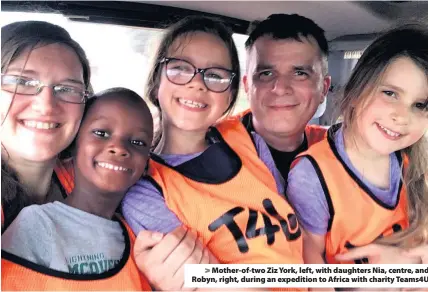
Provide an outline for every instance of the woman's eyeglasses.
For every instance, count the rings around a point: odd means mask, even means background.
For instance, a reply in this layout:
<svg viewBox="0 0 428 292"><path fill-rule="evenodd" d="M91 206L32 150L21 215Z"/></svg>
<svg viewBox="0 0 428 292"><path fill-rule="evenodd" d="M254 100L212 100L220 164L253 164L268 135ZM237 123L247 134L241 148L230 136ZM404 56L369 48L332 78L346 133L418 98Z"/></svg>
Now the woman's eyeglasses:
<svg viewBox="0 0 428 292"><path fill-rule="evenodd" d="M57 98L65 102L79 104L85 103L89 95L88 91L81 88L69 85L44 85L41 81L21 76L9 75L1 74L1 89L8 92L12 93L16 93L22 95L37 95L41 92L44 87L48 87L53 89L53 95Z"/></svg>

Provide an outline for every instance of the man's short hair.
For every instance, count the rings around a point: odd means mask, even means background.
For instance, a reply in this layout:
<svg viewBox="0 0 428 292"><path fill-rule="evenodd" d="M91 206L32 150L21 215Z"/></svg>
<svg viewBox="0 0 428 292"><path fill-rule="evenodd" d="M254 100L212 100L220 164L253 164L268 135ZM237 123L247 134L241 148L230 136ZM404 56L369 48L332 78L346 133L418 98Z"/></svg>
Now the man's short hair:
<svg viewBox="0 0 428 292"><path fill-rule="evenodd" d="M294 39L298 41L302 41L302 37L308 38L310 35L315 39L324 58L328 56L328 43L324 34L324 30L320 27L312 20L297 14L273 14L263 21L255 21L251 23L248 32L249 36L245 44L247 50L251 49L253 45L258 38L266 35L276 39Z"/></svg>

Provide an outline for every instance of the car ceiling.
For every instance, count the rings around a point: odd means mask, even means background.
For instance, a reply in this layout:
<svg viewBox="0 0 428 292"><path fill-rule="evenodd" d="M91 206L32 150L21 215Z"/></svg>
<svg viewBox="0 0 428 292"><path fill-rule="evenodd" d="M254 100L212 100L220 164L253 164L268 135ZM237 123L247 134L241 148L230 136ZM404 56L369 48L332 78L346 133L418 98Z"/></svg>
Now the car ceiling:
<svg viewBox="0 0 428 292"><path fill-rule="evenodd" d="M261 1L138 1L140 2L151 3L212 13L249 21L265 18L271 14L276 13L296 13L312 19L326 31L326 35L329 40L346 35L367 34L377 33L390 27L399 22L404 22L412 20L424 21L428 23L428 2L418 1L363 1L359 2L349 1Z"/></svg>
<svg viewBox="0 0 428 292"><path fill-rule="evenodd" d="M202 14L209 15L220 15L223 21L227 22L235 32L245 33L250 21L263 19L273 13L296 13L312 19L323 28L329 41L335 40L339 41L359 38L373 35L399 23L416 20L428 23L428 2L420 1L317 1L310 2L305 1L2 1L2 11L31 11L60 13L72 20L160 28L188 15Z"/></svg>

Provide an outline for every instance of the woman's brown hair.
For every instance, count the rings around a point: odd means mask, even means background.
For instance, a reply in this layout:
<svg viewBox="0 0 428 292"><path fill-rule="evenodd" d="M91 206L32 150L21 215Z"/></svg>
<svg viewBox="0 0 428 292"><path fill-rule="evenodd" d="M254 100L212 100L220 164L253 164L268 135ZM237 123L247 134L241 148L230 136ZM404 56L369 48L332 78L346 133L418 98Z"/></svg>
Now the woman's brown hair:
<svg viewBox="0 0 428 292"><path fill-rule="evenodd" d="M84 82L86 89L91 90L90 81L90 69L89 62L84 51L78 43L74 41L66 30L59 26L47 22L39 21L23 21L16 22L6 25L1 28L1 70L2 74L6 73L9 66L13 61L24 53L28 53L35 48L56 43L62 44L72 49L76 54L82 66ZM18 175L8 164L6 160L2 154L1 182L2 202L2 206L4 213L4 226L2 226L2 231L6 228L18 214L20 210L26 206L37 202L32 201L31 196L32 191L19 182ZM2 145L2 150L7 153L7 149ZM9 108L13 105L14 96Z"/></svg>

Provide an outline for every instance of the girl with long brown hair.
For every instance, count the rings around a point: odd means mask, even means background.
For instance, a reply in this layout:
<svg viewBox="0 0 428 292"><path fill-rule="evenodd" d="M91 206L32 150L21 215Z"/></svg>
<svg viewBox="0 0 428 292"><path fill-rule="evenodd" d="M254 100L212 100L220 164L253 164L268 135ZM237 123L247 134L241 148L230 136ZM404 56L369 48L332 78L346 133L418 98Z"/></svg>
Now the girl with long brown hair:
<svg viewBox="0 0 428 292"><path fill-rule="evenodd" d="M428 125L428 29L421 25L405 25L388 32L373 42L365 51L355 68L345 88L341 108L344 119L342 124L333 126L330 130L328 139L316 145L298 159L288 178L288 195L305 230L304 253L306 263L334 263L350 261L350 257L336 256L358 246L362 246L375 242L402 247L413 247L426 244L428 240L428 190L426 178L428 170L428 156L426 136ZM384 260L419 262L417 258L405 258L397 250L390 255L402 258ZM353 259L357 262L366 262L365 258Z"/></svg>

